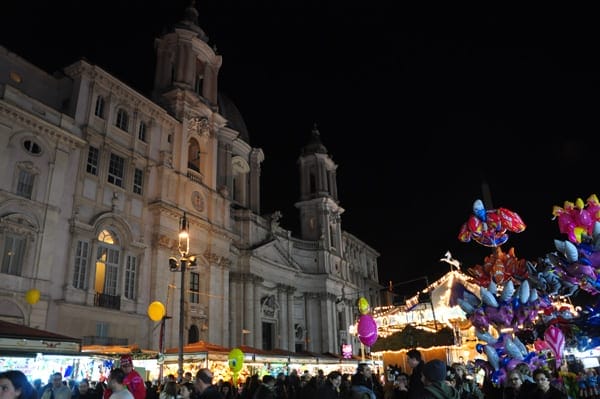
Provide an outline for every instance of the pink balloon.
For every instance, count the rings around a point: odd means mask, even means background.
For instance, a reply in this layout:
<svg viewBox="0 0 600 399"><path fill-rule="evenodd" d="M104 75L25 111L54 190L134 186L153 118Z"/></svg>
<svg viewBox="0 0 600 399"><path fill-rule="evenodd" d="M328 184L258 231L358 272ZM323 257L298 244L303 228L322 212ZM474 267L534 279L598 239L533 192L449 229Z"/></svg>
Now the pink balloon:
<svg viewBox="0 0 600 399"><path fill-rule="evenodd" d="M369 314L365 314L360 316L358 323L357 330L360 341L367 346L371 346L377 339L377 326L376 322L373 317Z"/></svg>
<svg viewBox="0 0 600 399"><path fill-rule="evenodd" d="M544 333L544 339L550 349L554 354L556 362L556 368L560 367L563 353L564 353L565 343L565 338L563 333L559 328L554 325L549 326Z"/></svg>

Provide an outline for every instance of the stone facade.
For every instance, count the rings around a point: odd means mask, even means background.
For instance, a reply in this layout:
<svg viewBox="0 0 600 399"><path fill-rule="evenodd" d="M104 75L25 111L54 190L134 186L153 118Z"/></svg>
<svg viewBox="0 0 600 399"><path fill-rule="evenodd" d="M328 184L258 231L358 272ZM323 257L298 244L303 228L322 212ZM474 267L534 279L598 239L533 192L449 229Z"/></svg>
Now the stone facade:
<svg viewBox="0 0 600 399"><path fill-rule="evenodd" d="M298 203L302 231L299 238L279 225L280 213L260 214L260 170L264 155L261 149L251 147L243 123L222 101L216 81L222 60L207 43L207 37L197 25L195 9L187 9L185 19L156 41L157 63L152 100L144 96L104 70L83 60L63 68L64 76L52 76L0 46L0 165L5 172L0 176L0 318L83 339L84 344L133 344L158 350L159 330L147 314L148 304L157 300L166 306L165 347L177 347L181 297L184 293L184 343L202 340L230 347L242 344L267 349L275 348L339 353L341 343L353 343L357 354L361 343L347 331L358 315L354 302L362 295L374 306L381 305L377 268L378 252L342 229L334 163L320 143L316 127L299 160L301 197ZM169 258L179 259L178 238L182 216L189 222L189 250L198 264L186 272L183 290L180 273L169 270ZM25 292L37 288L42 295L38 303L26 303Z"/></svg>

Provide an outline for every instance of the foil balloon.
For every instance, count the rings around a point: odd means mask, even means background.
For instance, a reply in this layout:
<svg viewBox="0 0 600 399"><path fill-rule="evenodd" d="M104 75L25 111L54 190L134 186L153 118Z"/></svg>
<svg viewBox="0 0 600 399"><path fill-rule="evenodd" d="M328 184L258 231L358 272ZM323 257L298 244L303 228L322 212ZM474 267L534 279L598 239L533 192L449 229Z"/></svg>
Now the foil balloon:
<svg viewBox="0 0 600 399"><path fill-rule="evenodd" d="M164 317L166 313L166 309L162 303L158 301L154 301L148 306L147 313L149 317L152 321L160 321Z"/></svg>
<svg viewBox="0 0 600 399"><path fill-rule="evenodd" d="M234 348L229 352L228 359L228 363L230 370L236 373L240 371L242 369L244 361L244 353L238 348Z"/></svg>
<svg viewBox="0 0 600 399"><path fill-rule="evenodd" d="M369 304L366 298L362 297L361 296L358 300L358 306L359 312L363 315L369 312Z"/></svg>
<svg viewBox="0 0 600 399"><path fill-rule="evenodd" d="M29 290L25 293L25 299L28 304L32 305L36 304L39 300L41 295L39 290L34 288Z"/></svg>
<svg viewBox="0 0 600 399"><path fill-rule="evenodd" d="M360 316L358 323L357 330L359 339L364 345L369 346L373 345L377 339L377 326L376 322L372 316L367 314Z"/></svg>
<svg viewBox="0 0 600 399"><path fill-rule="evenodd" d="M498 370L500 365L499 355L494 347L489 345L485 345L484 347L484 351L487 357L489 363L490 363L494 370Z"/></svg>
<svg viewBox="0 0 600 399"><path fill-rule="evenodd" d="M550 349L554 353L557 368L560 367L565 346L565 338L563 332L556 325L550 325L544 333L544 339Z"/></svg>

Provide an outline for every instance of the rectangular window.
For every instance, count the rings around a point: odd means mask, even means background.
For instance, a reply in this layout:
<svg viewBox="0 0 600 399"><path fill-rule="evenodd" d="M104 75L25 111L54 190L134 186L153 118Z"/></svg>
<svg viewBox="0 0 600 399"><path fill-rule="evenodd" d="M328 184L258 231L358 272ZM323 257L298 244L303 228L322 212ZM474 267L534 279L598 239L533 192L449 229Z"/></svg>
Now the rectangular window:
<svg viewBox="0 0 600 399"><path fill-rule="evenodd" d="M129 299L135 299L135 286L136 276L137 258L133 256L127 256L127 262L125 272L125 279L124 296Z"/></svg>
<svg viewBox="0 0 600 399"><path fill-rule="evenodd" d="M189 286L190 294L189 299L191 303L199 303L200 281L199 277L199 273L191 272L190 275L190 282Z"/></svg>
<svg viewBox="0 0 600 399"><path fill-rule="evenodd" d="M116 124L117 127L125 131L128 131L128 116L127 112L122 109L119 109L117 113L117 117Z"/></svg>
<svg viewBox="0 0 600 399"><path fill-rule="evenodd" d="M143 122L141 122L139 126L138 135L138 139L141 141L146 142L146 124Z"/></svg>
<svg viewBox="0 0 600 399"><path fill-rule="evenodd" d="M124 186L123 185L124 163L124 158L118 156L114 154L111 154L108 175L108 182L120 187Z"/></svg>
<svg viewBox="0 0 600 399"><path fill-rule="evenodd" d="M97 176L98 174L99 151L98 148L97 148L90 146L88 152L87 164L86 169L87 173Z"/></svg>
<svg viewBox="0 0 600 399"><path fill-rule="evenodd" d="M105 117L104 116L104 99L102 96L98 96L97 99L95 109L95 115L101 118Z"/></svg>
<svg viewBox="0 0 600 399"><path fill-rule="evenodd" d="M87 289L87 275L88 253L88 242L82 241L78 241L76 250L75 255L74 274L73 279L73 287L80 289Z"/></svg>
<svg viewBox="0 0 600 399"><path fill-rule="evenodd" d="M133 193L141 195L143 191L143 172L141 169L135 168L134 173Z"/></svg>
<svg viewBox="0 0 600 399"><path fill-rule="evenodd" d="M99 337L108 337L109 329L109 324L104 322L97 322L96 325L96 336Z"/></svg>
<svg viewBox="0 0 600 399"><path fill-rule="evenodd" d="M19 173L17 186L17 190L16 194L27 199L31 199L33 189L34 175L28 171L21 169L20 168Z"/></svg>
<svg viewBox="0 0 600 399"><path fill-rule="evenodd" d="M2 258L1 272L3 273L20 276L22 272L23 261L26 241L24 237L8 233L5 237Z"/></svg>

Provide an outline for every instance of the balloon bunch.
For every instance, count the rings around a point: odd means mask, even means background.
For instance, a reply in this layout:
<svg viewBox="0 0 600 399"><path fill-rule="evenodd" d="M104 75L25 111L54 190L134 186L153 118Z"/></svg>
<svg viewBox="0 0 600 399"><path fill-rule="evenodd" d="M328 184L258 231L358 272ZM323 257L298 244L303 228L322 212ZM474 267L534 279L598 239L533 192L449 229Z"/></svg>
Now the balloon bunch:
<svg viewBox="0 0 600 399"><path fill-rule="evenodd" d="M514 369L518 364L525 364L532 370L538 367L544 367L547 363L547 357L545 353L539 352L529 352L525 346L516 335L508 333L502 333L496 338L486 333L478 333L478 338L486 342L486 344L477 343L476 350L478 353L486 355L487 361L480 359L476 359L476 364L485 369L488 377L494 385L499 386L503 385L508 373Z"/></svg>
<svg viewBox="0 0 600 399"><path fill-rule="evenodd" d="M488 286L492 280L497 284L502 284L512 279L523 280L527 278L527 271L526 260L522 259L518 259L515 255L514 248L512 248L507 252L503 252L501 247L496 247L494 251L491 255L485 257L483 265L476 265L466 270L474 279L477 284L481 286Z"/></svg>
<svg viewBox="0 0 600 399"><path fill-rule="evenodd" d="M595 194L591 194L585 202L579 197L575 202L565 201L563 207L558 206L554 206L552 211L553 219L558 219L559 230L562 234L566 234L570 242L577 243L582 242L582 235L586 234L591 237L595 222L600 221L600 202Z"/></svg>
<svg viewBox="0 0 600 399"><path fill-rule="evenodd" d="M501 208L493 210L486 210L482 201L478 199L473 203L473 213L466 222L461 227L458 237L461 242L468 242L472 239L482 245L490 247L496 247L505 243L508 239L507 231L518 233L524 231L526 227L518 214L505 208Z"/></svg>
<svg viewBox="0 0 600 399"><path fill-rule="evenodd" d="M480 286L480 299L466 289L462 298L457 299L457 303L465 313L475 328L481 331L487 331L491 325L498 331L506 329L516 330L533 325L539 309L545 302L540 299L536 290L530 288L529 283L525 279L516 289L511 279L503 285L501 292L493 281L486 287Z"/></svg>
<svg viewBox="0 0 600 399"><path fill-rule="evenodd" d="M360 342L366 346L371 346L377 341L378 335L377 325L375 320L372 315L368 314L370 307L368 302L366 298L360 297L357 304L359 311L362 314L360 315L357 327L357 331Z"/></svg>

